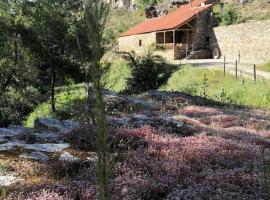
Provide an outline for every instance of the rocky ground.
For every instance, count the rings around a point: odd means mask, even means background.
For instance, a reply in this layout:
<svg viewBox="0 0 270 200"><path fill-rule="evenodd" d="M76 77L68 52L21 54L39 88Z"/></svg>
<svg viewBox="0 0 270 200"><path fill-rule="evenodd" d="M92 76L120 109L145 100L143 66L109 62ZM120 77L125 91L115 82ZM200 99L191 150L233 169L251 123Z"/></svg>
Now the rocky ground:
<svg viewBox="0 0 270 200"><path fill-rule="evenodd" d="M106 92L108 131L108 141L110 152L109 160L110 172L110 189L111 199L234 199L268 199L270 173L269 166L270 128L270 111L224 105L199 97L195 97L180 93L170 93L153 91L139 97L123 96L110 92ZM69 120L61 121L54 119L37 119L34 128L30 129L18 126L12 126L0 129L0 199L66 199L96 199L97 193L95 173L97 158L95 151L95 135L93 129L90 125Z"/></svg>

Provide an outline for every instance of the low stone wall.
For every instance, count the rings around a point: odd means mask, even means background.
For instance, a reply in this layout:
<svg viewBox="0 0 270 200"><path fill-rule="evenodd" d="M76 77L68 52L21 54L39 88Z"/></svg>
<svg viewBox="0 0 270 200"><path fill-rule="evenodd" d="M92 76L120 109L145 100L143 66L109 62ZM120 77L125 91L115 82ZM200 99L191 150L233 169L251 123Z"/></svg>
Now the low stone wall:
<svg viewBox="0 0 270 200"><path fill-rule="evenodd" d="M270 60L270 19L265 21L256 21L236 25L224 26L214 28L214 36L216 40L215 44L219 47L222 55L226 55L226 58L229 60L237 59L240 50L240 58L243 62L252 63L262 63Z"/></svg>
<svg viewBox="0 0 270 200"><path fill-rule="evenodd" d="M151 45L155 43L156 39L155 31L151 33L141 34L122 37L121 36L118 40L119 46L119 51L122 52L129 52L133 51L137 54L141 54L145 52L149 47ZM141 41L141 45L140 43Z"/></svg>

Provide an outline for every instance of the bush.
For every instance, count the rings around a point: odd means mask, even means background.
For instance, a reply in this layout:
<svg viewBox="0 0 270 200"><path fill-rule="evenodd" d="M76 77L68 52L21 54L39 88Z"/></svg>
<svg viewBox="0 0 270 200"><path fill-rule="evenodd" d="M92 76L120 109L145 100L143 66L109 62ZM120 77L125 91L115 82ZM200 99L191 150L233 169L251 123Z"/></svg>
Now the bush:
<svg viewBox="0 0 270 200"><path fill-rule="evenodd" d="M0 97L0 126L6 126L12 123L13 124L20 124L24 119L28 113L32 111L37 104L41 101L41 98L39 93L35 88L31 87L26 87L25 89L17 90L11 88L5 93L1 96Z"/></svg>
<svg viewBox="0 0 270 200"><path fill-rule="evenodd" d="M240 80L236 80L234 75L228 74L224 77L222 70L201 69L189 67L185 67L177 71L172 75L168 81L164 86L160 88L161 90L172 91L176 91L188 93L194 95L199 95L204 96L205 93L208 99L217 100L224 103L228 103L245 106L252 106L264 108L270 108L270 93L269 89L270 85L270 82L261 78L257 80L256 85L252 79L246 78L242 81ZM208 75L205 78L204 74Z"/></svg>
<svg viewBox="0 0 270 200"><path fill-rule="evenodd" d="M165 64L165 61L163 57L156 55L154 55L154 51L150 50L148 50L145 54L140 56L136 56L134 52L132 53L125 53L124 59L125 58L128 62L128 64L131 70L131 77L127 79L127 83L128 91L126 92L139 94L149 90L156 89L167 80L170 76L172 72L175 67L169 66Z"/></svg>
<svg viewBox="0 0 270 200"><path fill-rule="evenodd" d="M222 25L228 25L237 24L241 22L241 17L240 13L235 5L231 4L225 6L223 12L220 8L216 7L215 7L214 11L221 26Z"/></svg>
<svg viewBox="0 0 270 200"><path fill-rule="evenodd" d="M96 149L96 135L95 130L92 125L88 124L85 124L80 127L81 128L75 129L71 132L69 134L66 139L67 141L68 142L69 142L75 147L81 150L88 150L95 151Z"/></svg>

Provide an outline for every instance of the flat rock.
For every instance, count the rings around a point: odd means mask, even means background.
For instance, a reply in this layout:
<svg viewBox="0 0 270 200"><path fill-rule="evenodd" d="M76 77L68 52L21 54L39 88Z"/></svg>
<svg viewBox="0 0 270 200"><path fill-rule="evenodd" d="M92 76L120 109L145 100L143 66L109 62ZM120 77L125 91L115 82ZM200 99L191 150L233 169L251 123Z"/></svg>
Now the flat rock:
<svg viewBox="0 0 270 200"><path fill-rule="evenodd" d="M112 126L117 126L115 127L119 126L123 126L128 125L130 118L124 117L120 117L122 118L108 116L107 118L108 124Z"/></svg>
<svg viewBox="0 0 270 200"><path fill-rule="evenodd" d="M35 128L38 129L46 129L51 131L62 132L67 132L75 128L77 128L81 125L79 123L72 120L67 120L61 121L56 119L50 118L38 118L35 122Z"/></svg>
<svg viewBox="0 0 270 200"><path fill-rule="evenodd" d="M66 143L58 144L52 143L49 143L45 144L25 144L23 147L23 148L31 150L39 151L43 152L47 152L51 153L56 152L60 152L70 147L70 144Z"/></svg>
<svg viewBox="0 0 270 200"><path fill-rule="evenodd" d="M23 126L14 125L10 125L9 124L8 129L11 130L22 133L26 133L30 130L32 129L28 128L27 128Z"/></svg>
<svg viewBox="0 0 270 200"><path fill-rule="evenodd" d="M22 141L10 141L12 142L4 143L5 144L0 144L0 151L4 151L11 150L17 147L24 147L25 143Z"/></svg>
<svg viewBox="0 0 270 200"><path fill-rule="evenodd" d="M14 137L19 135L23 133L22 132L17 130L14 130L6 128L0 128L0 136L5 137Z"/></svg>
<svg viewBox="0 0 270 200"><path fill-rule="evenodd" d="M19 180L18 178L10 175L6 175L8 176L0 176L0 186L9 186L13 184Z"/></svg>
<svg viewBox="0 0 270 200"><path fill-rule="evenodd" d="M44 162L49 160L49 157L43 153L38 151L34 152L33 152L30 154L24 153L19 156L21 158L34 160L39 161L44 161Z"/></svg>
<svg viewBox="0 0 270 200"><path fill-rule="evenodd" d="M67 152L65 152L61 154L59 158L60 161L66 161L71 162L81 160L79 158L74 156Z"/></svg>
<svg viewBox="0 0 270 200"><path fill-rule="evenodd" d="M40 133L33 133L33 134L38 142L47 143L52 143L59 142L59 135L58 133L50 132L44 132Z"/></svg>

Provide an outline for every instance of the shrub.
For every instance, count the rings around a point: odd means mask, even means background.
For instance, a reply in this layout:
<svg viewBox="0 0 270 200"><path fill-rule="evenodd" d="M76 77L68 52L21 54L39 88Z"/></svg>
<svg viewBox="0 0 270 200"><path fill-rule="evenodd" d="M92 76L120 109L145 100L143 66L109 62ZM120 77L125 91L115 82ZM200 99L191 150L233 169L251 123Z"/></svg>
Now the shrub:
<svg viewBox="0 0 270 200"><path fill-rule="evenodd" d="M81 150L96 150L96 135L95 130L92 125L88 124L85 124L80 127L81 128L75 129L68 134L67 139L66 137L67 142L69 142L75 147Z"/></svg>
<svg viewBox="0 0 270 200"><path fill-rule="evenodd" d="M124 54L124 58L126 59L131 70L131 77L127 79L128 91L129 92L135 93L137 94L142 93L149 90L156 89L168 79L174 68L174 67L166 65L165 66L165 61L163 57L154 54L154 50L148 50L146 53L140 56L136 56L134 52L130 53L126 53Z"/></svg>
<svg viewBox="0 0 270 200"><path fill-rule="evenodd" d="M220 22L220 25L228 25L237 24L241 22L241 16L236 6L232 4L225 6L223 12L221 9L215 8L215 13L219 22Z"/></svg>

